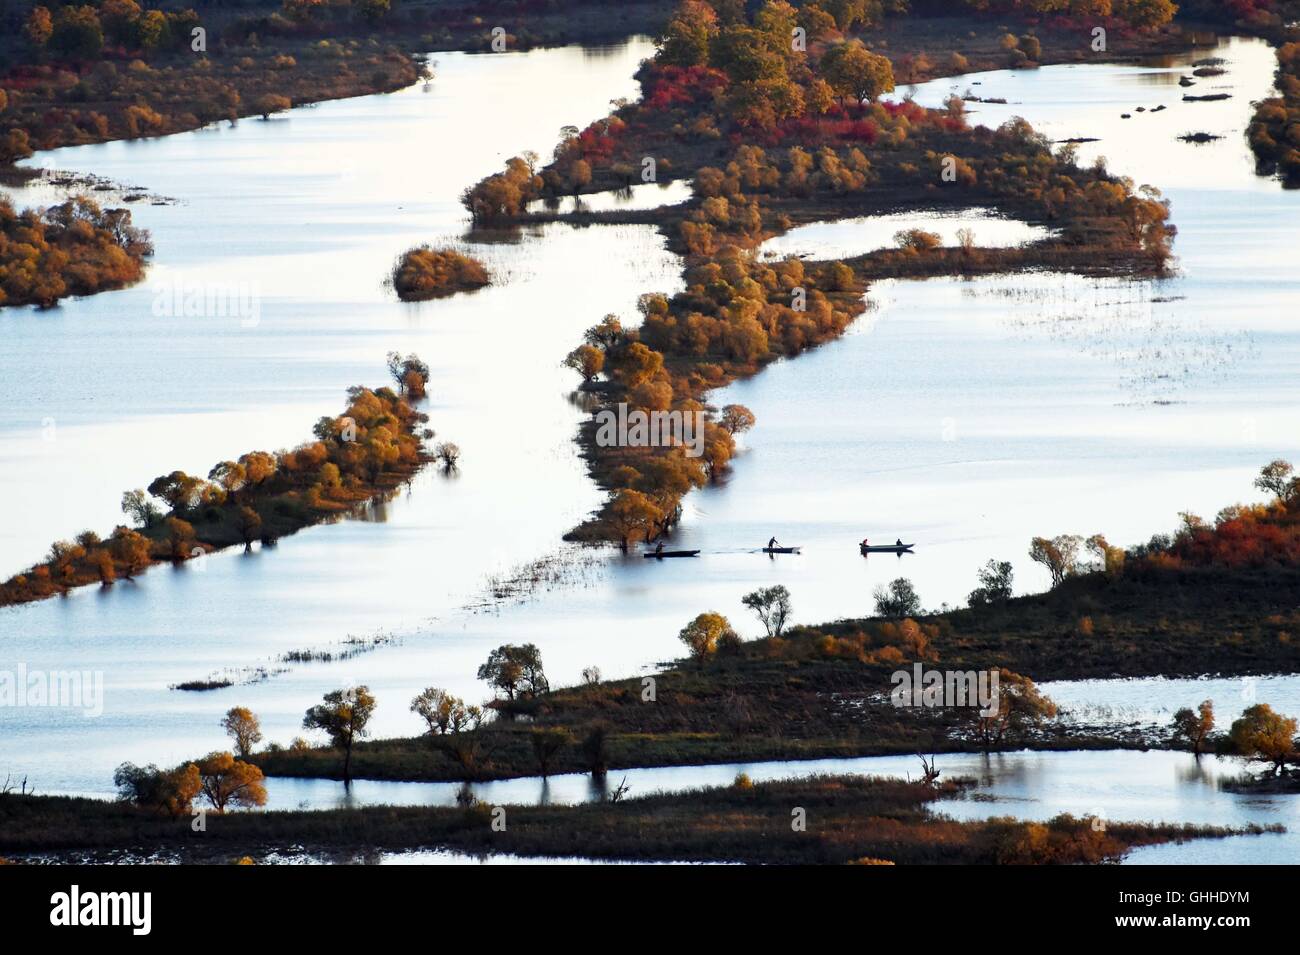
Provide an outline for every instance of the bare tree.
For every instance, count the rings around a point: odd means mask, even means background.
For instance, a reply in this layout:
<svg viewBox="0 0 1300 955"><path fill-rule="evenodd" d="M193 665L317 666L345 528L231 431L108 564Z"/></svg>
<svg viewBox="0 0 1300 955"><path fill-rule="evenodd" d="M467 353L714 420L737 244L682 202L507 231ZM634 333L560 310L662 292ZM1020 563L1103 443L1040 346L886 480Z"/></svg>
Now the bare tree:
<svg viewBox="0 0 1300 955"><path fill-rule="evenodd" d="M791 614L790 593L782 584L756 590L742 597L742 604L756 613L760 621L764 626L768 637L779 637L783 630Z"/></svg>

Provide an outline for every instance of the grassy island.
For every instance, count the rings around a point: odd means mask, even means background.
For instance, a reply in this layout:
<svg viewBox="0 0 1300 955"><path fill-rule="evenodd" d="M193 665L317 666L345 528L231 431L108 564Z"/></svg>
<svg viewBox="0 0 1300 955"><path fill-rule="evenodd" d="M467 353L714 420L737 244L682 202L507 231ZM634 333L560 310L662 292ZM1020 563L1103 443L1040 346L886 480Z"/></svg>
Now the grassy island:
<svg viewBox="0 0 1300 955"><path fill-rule="evenodd" d="M821 777L806 780L755 784L741 777L729 788L603 801L580 806L494 807L474 802L462 808L377 808L318 811L229 813L200 833L193 833L188 815L177 818L123 804L73 798L0 795L0 852L12 854L33 851L80 858L119 851L189 862L234 862L246 856L253 862L274 846L294 846L289 854L441 848L473 853L509 853L526 856L579 856L610 860L833 864L1081 864L1117 861L1132 847L1268 831L1254 826L1241 829L1140 823L1110 823L1101 831L1088 820L1064 815L1043 823L1001 818L966 823L940 817L943 799L959 795L963 781L925 782ZM504 832L493 829L494 810L507 814ZM801 811L803 825L792 826L793 814Z"/></svg>
<svg viewBox="0 0 1300 955"><path fill-rule="evenodd" d="M878 616L784 629L790 595L760 595L753 601L770 633L766 638L741 642L724 617L704 613L681 631L692 655L649 678L601 681L598 675L581 685L551 690L540 677L512 682L488 707L491 721L440 691L429 695L449 718L432 722L427 736L358 743L350 758L354 776L379 779L466 780L651 766L780 759L1013 749L1191 748L1250 755L1243 736L1202 734L1193 738L1177 726L1142 731L1061 720L1033 681L1160 676L1247 675L1300 670L1300 575L1300 487L1284 462L1273 462L1260 476L1278 495L1268 504L1228 507L1211 524L1188 514L1178 531L1127 549L1070 535L1035 539L1032 550L1059 581L1045 593L1013 598L1008 577L1002 586L976 588L968 608L925 613L916 601L879 602ZM1001 701L996 712L982 713L969 706L909 707L890 699L896 673L916 667L999 674ZM269 775L340 778L341 758L334 748L271 748L250 758ZM1272 757L1278 776L1287 765L1300 766L1300 749L1283 741ZM1273 715L1260 714L1263 736L1287 737L1286 721L1268 728ZM536 652L519 657L540 673Z"/></svg>
<svg viewBox="0 0 1300 955"><path fill-rule="evenodd" d="M91 199L79 197L45 209L16 212L8 200L0 197L0 305L34 305L44 308L53 307L63 297L87 295L132 284L143 278L145 260L153 253L148 233L131 225L131 213L125 209L103 209Z"/></svg>
<svg viewBox="0 0 1300 955"><path fill-rule="evenodd" d="M392 275L392 285L402 301L420 301L452 295L459 292L477 289L490 284L492 278L485 266L477 259L452 249L435 249L428 246L422 246L406 251L395 266Z"/></svg>

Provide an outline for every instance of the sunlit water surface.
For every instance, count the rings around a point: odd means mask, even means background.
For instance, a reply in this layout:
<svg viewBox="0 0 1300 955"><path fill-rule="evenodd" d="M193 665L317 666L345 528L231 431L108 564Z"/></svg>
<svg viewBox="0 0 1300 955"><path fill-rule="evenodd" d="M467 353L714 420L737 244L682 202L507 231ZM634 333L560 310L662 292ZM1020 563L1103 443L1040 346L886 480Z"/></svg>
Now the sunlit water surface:
<svg viewBox="0 0 1300 955"><path fill-rule="evenodd" d="M0 710L0 770L26 775L39 790L104 794L119 761L170 763L224 745L218 718L235 703L256 710L270 739L288 742L308 705L336 686L363 681L379 696L375 735L415 732L407 701L430 683L478 699L487 691L473 676L491 646L535 641L554 683L574 682L585 665L623 676L679 654L675 632L701 609L718 609L755 635L739 597L757 585L787 584L801 623L869 612L874 585L905 573L929 606L961 602L988 557L1012 560L1020 590L1046 585L1025 553L1031 535L1075 531L1132 542L1173 526L1178 510L1207 512L1250 494L1251 473L1266 459L1295 454L1300 346L1292 315L1300 281L1289 260L1300 238L1299 196L1255 175L1242 135L1249 107L1271 85L1272 51L1253 40L1226 44L1227 75L1201 85L1232 89L1227 102L1183 104L1177 81L1188 58L1164 67L1061 67L940 81L917 88L918 100L937 104L954 86L1013 101L977 109L980 123L1022 114L1054 137L1098 136L1083 158L1105 152L1113 169L1162 186L1173 202L1181 274L1158 284L1043 276L877 283L868 296L873 307L843 339L714 395L749 405L759 417L727 482L691 496L676 544L702 549L699 560L662 562L574 552L557 541L598 499L570 442L581 414L568 399L574 380L558 364L584 328L609 311L631 317L640 292L678 288L678 263L650 227L542 227L511 242L472 245L501 281L476 294L415 306L397 303L382 281L396 254L418 241L468 242L457 194L522 148L548 153L561 126L602 116L609 99L634 92L630 76L649 45L642 40L607 51L554 50L486 57L443 55L431 86L296 110L282 118L154 140L57 151L33 160L44 166L92 171L178 199L179 205L134 207L159 244L153 283L40 312L0 311L0 382L17 413L0 421L0 471L11 508L0 531L0 559L10 571L40 555L52 538L116 523L119 494L177 466L195 472L250 448L292 445L352 382L381 382L386 350L418 351L432 366L431 426L465 451L458 474L426 473L372 520L316 528L249 555L232 553L0 614L5 659L34 669L103 671L107 685L101 717L53 707ZM290 650L321 649L383 632L398 642L342 662L296 665L265 680L201 695L166 688L228 669L241 681ZM159 290L191 282L258 289L258 320L155 315ZM491 601L491 586L538 558L551 558L528 601ZM917 541L916 555L859 557L854 543L863 536ZM1122 703L1129 690L1082 684L1072 702ZM804 553L770 559L754 551L773 533ZM1166 710L1200 702L1197 685L1161 697ZM1226 137L1201 148L1174 138L1199 129ZM1119 115L1164 103L1165 112Z"/></svg>
<svg viewBox="0 0 1300 955"><path fill-rule="evenodd" d="M852 257L895 246L900 232L919 229L937 236L948 246L956 246L960 241L959 231L969 230L977 244L983 247L1018 247L1048 236L1051 230L1003 218L981 208L958 211L897 213L870 217L861 217L802 225L764 242L758 252L766 259L778 259L790 256L819 259L835 259Z"/></svg>
<svg viewBox="0 0 1300 955"><path fill-rule="evenodd" d="M1110 822L1149 821L1234 827L1283 825L1288 831L1135 849L1124 861L1135 864L1249 863L1256 864L1293 864L1300 860L1300 800L1293 796L1238 795L1220 790L1220 781L1239 776L1244 768L1239 761L1205 756L1198 760L1186 753L1113 751L1109 752L1016 752L990 755L958 754L937 756L936 765L945 778L968 777L978 781L972 797L935 803L933 811L962 820L1006 816L1042 820L1064 813ZM574 804L604 798L606 788L626 783L630 797L710 786L728 786L741 771L757 782L821 774L840 774L920 778L918 759L901 756L640 769L611 772L604 785L595 785L588 776L570 775L475 784L473 795L491 804ZM355 781L349 794L337 781L276 779L270 780L273 808L324 808L363 805L454 805L460 785Z"/></svg>

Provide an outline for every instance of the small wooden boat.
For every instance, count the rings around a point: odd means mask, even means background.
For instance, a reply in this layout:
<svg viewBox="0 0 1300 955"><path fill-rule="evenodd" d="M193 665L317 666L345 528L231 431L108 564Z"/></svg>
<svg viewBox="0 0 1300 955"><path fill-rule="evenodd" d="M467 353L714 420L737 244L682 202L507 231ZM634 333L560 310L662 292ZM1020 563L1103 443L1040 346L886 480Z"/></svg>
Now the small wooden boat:
<svg viewBox="0 0 1300 955"><path fill-rule="evenodd" d="M665 558L696 557L701 552L697 549L695 550L674 550L652 551L643 553L643 558Z"/></svg>
<svg viewBox="0 0 1300 955"><path fill-rule="evenodd" d="M907 544L883 545L866 545L860 544L860 553L865 554L878 552L887 553L910 553L915 544Z"/></svg>
<svg viewBox="0 0 1300 955"><path fill-rule="evenodd" d="M766 547L762 548L762 553L775 554L799 553L799 547L787 546L780 546L778 547Z"/></svg>

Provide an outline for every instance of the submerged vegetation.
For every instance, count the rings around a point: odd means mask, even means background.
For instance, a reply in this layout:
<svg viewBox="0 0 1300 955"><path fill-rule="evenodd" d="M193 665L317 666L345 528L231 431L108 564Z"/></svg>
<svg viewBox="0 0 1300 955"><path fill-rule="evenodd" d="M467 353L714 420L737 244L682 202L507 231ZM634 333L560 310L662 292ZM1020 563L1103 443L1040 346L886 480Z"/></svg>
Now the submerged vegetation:
<svg viewBox="0 0 1300 955"><path fill-rule="evenodd" d="M213 466L206 479L176 470L124 495L122 507L135 526L118 526L107 540L88 530L71 541L56 541L46 559L0 585L0 606L39 600L95 581L109 587L120 577L130 578L157 562L183 563L222 548L259 541L265 545L305 527L345 515L367 501L391 493L431 459L421 444L427 416L409 403L423 394L428 370L415 356L393 356L393 374L401 384L400 393L386 386L373 391L359 386L348 390L348 405L340 416L320 418L313 430L316 440L279 452L254 451Z"/></svg>
<svg viewBox="0 0 1300 955"><path fill-rule="evenodd" d="M91 199L81 197L41 210L16 211L8 200L0 196L0 306L32 304L48 309L67 296L88 295L99 291L124 287L141 280L145 259L153 253L148 233L132 225L130 212L125 209L103 209Z"/></svg>

